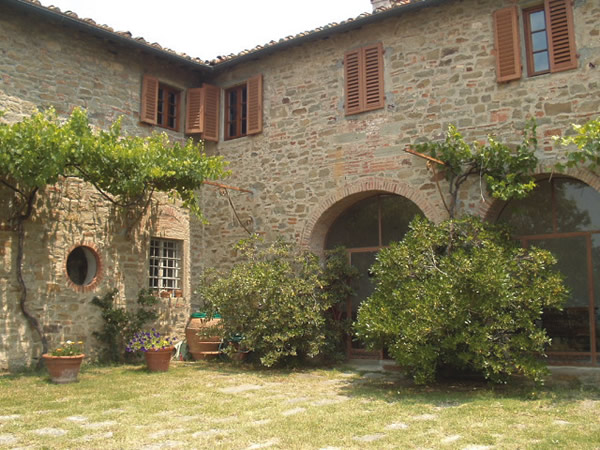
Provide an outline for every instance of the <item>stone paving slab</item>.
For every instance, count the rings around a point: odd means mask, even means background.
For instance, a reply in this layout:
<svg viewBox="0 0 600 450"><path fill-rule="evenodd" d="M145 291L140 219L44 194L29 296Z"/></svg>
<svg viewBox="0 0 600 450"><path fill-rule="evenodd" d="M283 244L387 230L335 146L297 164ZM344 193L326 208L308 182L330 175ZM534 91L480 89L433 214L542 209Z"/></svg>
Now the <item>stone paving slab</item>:
<svg viewBox="0 0 600 450"><path fill-rule="evenodd" d="M241 385L233 386L225 388L219 389L220 392L229 394L233 394L246 392L251 391L262 389L264 388L264 385L248 384L243 384Z"/></svg>
<svg viewBox="0 0 600 450"><path fill-rule="evenodd" d="M87 442L92 441L106 439L111 439L113 436L113 432L106 432L102 433L98 433L84 436L81 440Z"/></svg>
<svg viewBox="0 0 600 450"><path fill-rule="evenodd" d="M4 434L0 434L0 445L10 445L15 444L18 442L18 438L14 435L9 433L2 433Z"/></svg>
<svg viewBox="0 0 600 450"><path fill-rule="evenodd" d="M43 436L52 436L56 437L65 435L68 431L63 429L57 428L40 428L42 429L37 429L32 431L32 433Z"/></svg>
<svg viewBox="0 0 600 450"><path fill-rule="evenodd" d="M248 447L247 446L247 450L252 450L271 447L278 444L279 440L277 439L271 439L273 440L265 441L267 442L253 444Z"/></svg>
<svg viewBox="0 0 600 450"><path fill-rule="evenodd" d="M407 429L408 427L408 425L404 423L400 422L396 422L398 423L393 423L386 426L385 429L388 430L398 430Z"/></svg>
<svg viewBox="0 0 600 450"><path fill-rule="evenodd" d="M355 441L368 443L370 442L374 442L378 440L383 439L386 435L383 433L378 433L374 434L361 436L358 436L353 438Z"/></svg>

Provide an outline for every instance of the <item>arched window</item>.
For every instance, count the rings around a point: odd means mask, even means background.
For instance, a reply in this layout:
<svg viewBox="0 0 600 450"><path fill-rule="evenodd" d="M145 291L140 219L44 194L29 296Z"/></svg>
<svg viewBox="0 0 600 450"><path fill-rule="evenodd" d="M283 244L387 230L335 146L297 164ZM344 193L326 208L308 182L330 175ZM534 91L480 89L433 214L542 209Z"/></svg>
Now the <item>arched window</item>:
<svg viewBox="0 0 600 450"><path fill-rule="evenodd" d="M553 341L547 353L556 362L587 364L598 364L598 351L600 347L598 310L600 306L600 223L600 193L581 181L569 178L554 178L538 181L538 186L530 196L522 200L513 200L507 203L499 214L498 221L510 224L516 236L525 247L534 246L549 250L558 258L558 269L565 275L567 284L570 290L570 297L562 312L545 312L543 318L543 324Z"/></svg>
<svg viewBox="0 0 600 450"><path fill-rule="evenodd" d="M356 316L360 303L372 293L373 287L369 273L369 269L374 262L377 252L391 242L401 240L408 229L409 224L416 214L423 214L416 204L407 198L396 195L389 195L379 194L359 201L347 209L334 221L327 234L325 248L332 249L338 246L343 246L347 248L350 263L359 270L359 277L354 287L356 292L355 296L348 300L345 316L356 320ZM376 358L381 357L380 352L373 353L365 351L361 343L356 341L348 342L348 349L349 357L367 357Z"/></svg>

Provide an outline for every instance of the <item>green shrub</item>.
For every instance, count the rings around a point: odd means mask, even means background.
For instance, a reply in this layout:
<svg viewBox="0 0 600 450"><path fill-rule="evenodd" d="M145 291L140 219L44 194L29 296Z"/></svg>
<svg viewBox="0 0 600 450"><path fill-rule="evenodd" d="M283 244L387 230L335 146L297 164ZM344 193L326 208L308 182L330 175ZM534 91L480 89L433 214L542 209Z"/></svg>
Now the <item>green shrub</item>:
<svg viewBox="0 0 600 450"><path fill-rule="evenodd" d="M159 317L155 309L159 301L150 289L140 289L137 300L138 307L136 311L128 311L124 308L115 306L114 301L118 292L116 288L101 297L94 297L91 303L102 309L103 326L101 330L93 333L94 337L103 345L98 360L107 363L121 363L130 358L132 354L126 353L127 344L137 332L139 332L146 323L154 321Z"/></svg>
<svg viewBox="0 0 600 450"><path fill-rule="evenodd" d="M323 275L323 270L316 256L309 253L296 250L289 244L280 241L260 250L256 238L239 242L237 249L242 255L242 259L229 270L221 273L212 270L206 271L197 292L208 314L221 313L224 337L243 336L242 345L260 359L261 364L268 367L278 364L289 363L292 359L317 356L327 345L328 323L325 313L340 300L338 293L345 292L343 285L330 285Z"/></svg>
<svg viewBox="0 0 600 450"><path fill-rule="evenodd" d="M433 382L441 367L449 367L478 372L494 382L505 382L510 374L521 374L540 383L547 371L542 358L549 339L539 324L543 308L560 308L567 295L561 275L551 269L556 259L548 252L534 248L522 249L511 239L506 229L486 224L475 218L446 221L438 225L417 217L402 241L380 251L372 269L376 284L375 292L361 305L355 326L358 336L372 346L385 346L398 364L420 384Z"/></svg>
<svg viewBox="0 0 600 450"><path fill-rule="evenodd" d="M325 340L325 346L321 352L324 358L330 362L340 362L346 359L346 338L351 332L351 319L344 316L347 309L346 299L355 294L352 284L359 274L358 270L350 264L346 248L341 246L331 250L326 251L322 279L323 293L328 303L332 305L325 313L326 321Z"/></svg>

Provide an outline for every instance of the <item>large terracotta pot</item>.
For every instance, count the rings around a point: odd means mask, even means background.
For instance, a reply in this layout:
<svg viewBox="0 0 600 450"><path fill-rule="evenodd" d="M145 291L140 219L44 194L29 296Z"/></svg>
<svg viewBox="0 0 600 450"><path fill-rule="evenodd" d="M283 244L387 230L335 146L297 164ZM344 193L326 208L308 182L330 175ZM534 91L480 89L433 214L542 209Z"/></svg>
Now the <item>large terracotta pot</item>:
<svg viewBox="0 0 600 450"><path fill-rule="evenodd" d="M52 382L59 384L71 383L77 381L78 375L82 361L86 354L82 354L73 356L55 356L48 354L44 354L42 357L44 361Z"/></svg>
<svg viewBox="0 0 600 450"><path fill-rule="evenodd" d="M193 313L186 327L185 332L189 351L194 360L204 359L215 356L219 354L219 348L222 338L216 333L213 335L207 335L207 329L219 329L221 318L217 316L211 319L207 318L206 314L202 313Z"/></svg>
<svg viewBox="0 0 600 450"><path fill-rule="evenodd" d="M151 350L144 352L145 357L148 370L152 372L163 372L168 371L172 354L174 347L167 347L167 348L155 350Z"/></svg>

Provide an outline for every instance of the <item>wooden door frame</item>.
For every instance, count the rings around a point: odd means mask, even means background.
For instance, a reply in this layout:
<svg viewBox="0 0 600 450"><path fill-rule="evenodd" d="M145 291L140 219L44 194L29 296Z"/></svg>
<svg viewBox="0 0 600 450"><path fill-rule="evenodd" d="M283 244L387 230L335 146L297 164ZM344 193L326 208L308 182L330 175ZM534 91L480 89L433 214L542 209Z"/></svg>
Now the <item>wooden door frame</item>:
<svg viewBox="0 0 600 450"><path fill-rule="evenodd" d="M588 316L590 335L590 352L557 352L547 351L548 356L590 356L590 363L557 360L559 362L571 365L584 366L596 366L598 363L598 354L596 332L596 315L595 292L593 268L592 239L593 234L600 234L600 230L593 231L571 232L558 233L560 232L535 235L527 235L518 237L524 248L529 248L529 244L533 241L539 240L566 239L576 237L585 237L586 253L587 282L588 300Z"/></svg>

